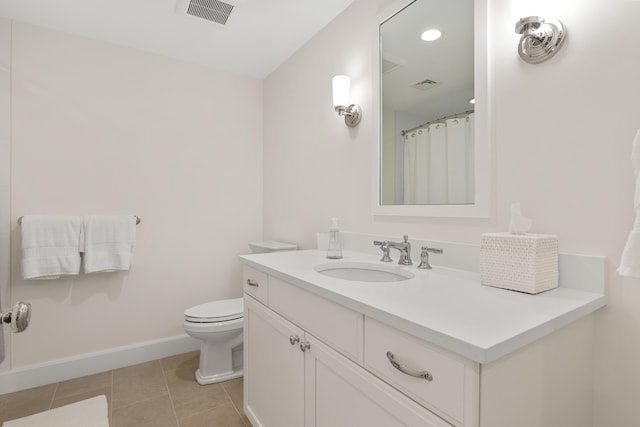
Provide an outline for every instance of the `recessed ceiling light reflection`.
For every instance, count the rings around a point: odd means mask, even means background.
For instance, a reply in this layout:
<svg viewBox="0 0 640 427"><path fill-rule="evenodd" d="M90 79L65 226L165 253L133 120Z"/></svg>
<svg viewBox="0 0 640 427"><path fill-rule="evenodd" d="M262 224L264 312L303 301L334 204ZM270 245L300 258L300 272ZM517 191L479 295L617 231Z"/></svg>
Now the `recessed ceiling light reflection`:
<svg viewBox="0 0 640 427"><path fill-rule="evenodd" d="M424 31L421 36L422 41L434 41L440 38L442 34L440 30L434 29L431 29Z"/></svg>

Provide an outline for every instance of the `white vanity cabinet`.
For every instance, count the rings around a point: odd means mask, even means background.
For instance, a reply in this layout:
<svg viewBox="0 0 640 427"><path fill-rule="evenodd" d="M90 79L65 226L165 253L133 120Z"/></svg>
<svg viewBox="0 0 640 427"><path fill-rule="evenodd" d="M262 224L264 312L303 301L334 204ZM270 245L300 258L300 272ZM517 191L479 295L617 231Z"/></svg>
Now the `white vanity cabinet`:
<svg viewBox="0 0 640 427"><path fill-rule="evenodd" d="M494 427L582 427L592 425L594 322L594 311L606 304L606 297L600 293L564 287L534 296L481 286L475 273L441 268L429 271L411 270L415 277L400 283L383 284L348 282L320 275L314 267L327 262L322 251L299 251L276 254L242 255L245 305L244 352L244 411L254 427L340 427L345 426ZM378 257L345 253L345 258L378 265ZM594 266L581 258L580 265Z"/></svg>
<svg viewBox="0 0 640 427"><path fill-rule="evenodd" d="M363 367L365 340L363 315L275 278L269 275L267 300L262 302L245 292L245 327L244 332L245 376L244 383L245 413L255 427L339 427L343 426L392 427L452 427L448 423L423 406L381 380ZM440 403L460 396L448 394L438 399ZM256 276L249 267L245 267L245 276ZM443 406L460 406L455 402L449 402ZM444 384L445 378L438 374L440 384Z"/></svg>
<svg viewBox="0 0 640 427"><path fill-rule="evenodd" d="M245 413L255 427L346 427L350 426L385 427L451 427L447 423L378 379L310 334L303 331L251 297L245 296L245 353L246 357L245 374Z"/></svg>

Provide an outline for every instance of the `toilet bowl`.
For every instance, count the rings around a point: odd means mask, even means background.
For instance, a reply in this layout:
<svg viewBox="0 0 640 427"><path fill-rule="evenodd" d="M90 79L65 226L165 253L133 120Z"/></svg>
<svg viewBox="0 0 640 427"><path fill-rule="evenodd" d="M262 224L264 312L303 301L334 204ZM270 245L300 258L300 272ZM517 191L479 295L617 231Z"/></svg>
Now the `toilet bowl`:
<svg viewBox="0 0 640 427"><path fill-rule="evenodd" d="M201 346L199 367L195 374L198 384L210 384L243 376L242 356L243 326L243 298L237 298L210 302L192 307L184 311L184 319L183 324L185 332L191 336L202 341Z"/></svg>
<svg viewBox="0 0 640 427"><path fill-rule="evenodd" d="M210 384L237 378L243 375L243 298L237 298L210 302L192 307L184 311L184 317L183 326L186 333L193 337L202 341L201 345L199 366L195 376L199 384ZM295 245L272 241L256 241L249 244L252 252L259 253L295 250Z"/></svg>

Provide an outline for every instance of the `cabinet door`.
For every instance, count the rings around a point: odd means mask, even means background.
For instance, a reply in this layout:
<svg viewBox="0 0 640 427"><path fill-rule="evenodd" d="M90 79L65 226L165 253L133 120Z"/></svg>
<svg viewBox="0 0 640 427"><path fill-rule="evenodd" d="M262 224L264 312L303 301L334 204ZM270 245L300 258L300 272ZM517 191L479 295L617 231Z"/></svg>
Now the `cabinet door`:
<svg viewBox="0 0 640 427"><path fill-rule="evenodd" d="M244 399L245 413L255 427L302 427L304 420L304 354L300 348L300 341L304 341L304 332L245 294L244 354L245 360Z"/></svg>
<svg viewBox="0 0 640 427"><path fill-rule="evenodd" d="M306 352L306 389L305 427L451 427L449 424L367 372L359 366L340 355L307 333L306 342L310 344Z"/></svg>

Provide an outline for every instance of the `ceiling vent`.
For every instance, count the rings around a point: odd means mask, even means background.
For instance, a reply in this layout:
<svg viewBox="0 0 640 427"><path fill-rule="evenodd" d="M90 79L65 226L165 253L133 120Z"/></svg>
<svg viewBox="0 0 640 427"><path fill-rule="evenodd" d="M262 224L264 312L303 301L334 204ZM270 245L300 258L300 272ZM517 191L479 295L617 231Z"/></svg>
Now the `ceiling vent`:
<svg viewBox="0 0 640 427"><path fill-rule="evenodd" d="M396 57L385 52L383 52L381 56L381 70L383 74L389 73L406 65L406 61L398 57Z"/></svg>
<svg viewBox="0 0 640 427"><path fill-rule="evenodd" d="M217 0L178 0L176 9L176 13L190 16L206 20L221 25L225 26L234 8L234 5L229 3Z"/></svg>
<svg viewBox="0 0 640 427"><path fill-rule="evenodd" d="M412 87L419 90L425 91L430 89L438 85L439 83L430 79L425 79L423 80L418 82L410 86Z"/></svg>
<svg viewBox="0 0 640 427"><path fill-rule="evenodd" d="M384 73L388 73L400 67L401 65L394 62L390 60L383 58L382 61L382 72Z"/></svg>

